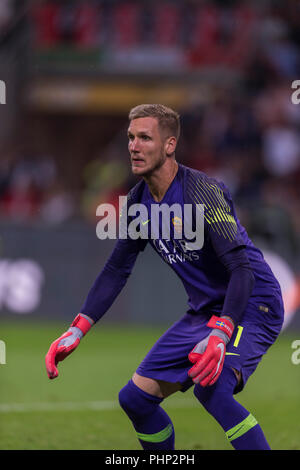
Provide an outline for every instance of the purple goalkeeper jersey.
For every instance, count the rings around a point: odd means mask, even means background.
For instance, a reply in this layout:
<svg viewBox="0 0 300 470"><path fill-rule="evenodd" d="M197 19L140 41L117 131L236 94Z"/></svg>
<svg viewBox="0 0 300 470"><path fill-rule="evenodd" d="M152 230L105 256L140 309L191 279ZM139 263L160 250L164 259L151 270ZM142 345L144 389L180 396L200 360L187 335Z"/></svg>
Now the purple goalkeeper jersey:
<svg viewBox="0 0 300 470"><path fill-rule="evenodd" d="M230 278L230 274L224 265L223 258L243 248L247 256L254 278L254 285L241 302L254 302L257 308L252 310L252 320L262 320L274 298L282 296L279 284L259 249L255 247L237 217L229 191L224 184L198 171L180 165L177 173L160 203L154 200L146 183L142 181L137 185L138 189L129 194L128 202L143 204L148 210L149 218L142 222L144 234L146 229L149 235L153 229L151 215L153 206L180 204L182 217L171 218L169 238L164 238L159 232L157 238L139 239L119 239L109 259L91 289L81 312L87 314L96 321L105 313L121 290L130 274L137 256L149 243L154 250L180 278L188 296L188 304L191 312L207 315L216 314L231 314L231 312L224 312L223 307ZM184 229L185 204L190 204L194 209L198 203L204 207L204 242L201 248L193 248L190 239L185 237ZM230 294L238 298L244 294L238 291ZM180 226L183 232L178 239L176 234Z"/></svg>

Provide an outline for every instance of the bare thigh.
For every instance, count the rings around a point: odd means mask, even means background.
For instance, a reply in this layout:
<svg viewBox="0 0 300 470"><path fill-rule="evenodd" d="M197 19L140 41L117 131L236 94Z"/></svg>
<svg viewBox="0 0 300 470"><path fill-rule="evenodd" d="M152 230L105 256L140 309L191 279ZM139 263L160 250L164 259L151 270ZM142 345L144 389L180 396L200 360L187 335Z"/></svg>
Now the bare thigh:
<svg viewBox="0 0 300 470"><path fill-rule="evenodd" d="M147 377L143 377L135 372L132 378L133 382L141 389L146 392L152 395L156 396L160 398L165 398L178 391L181 390L181 385L179 382L175 383L166 382L166 381L152 379Z"/></svg>

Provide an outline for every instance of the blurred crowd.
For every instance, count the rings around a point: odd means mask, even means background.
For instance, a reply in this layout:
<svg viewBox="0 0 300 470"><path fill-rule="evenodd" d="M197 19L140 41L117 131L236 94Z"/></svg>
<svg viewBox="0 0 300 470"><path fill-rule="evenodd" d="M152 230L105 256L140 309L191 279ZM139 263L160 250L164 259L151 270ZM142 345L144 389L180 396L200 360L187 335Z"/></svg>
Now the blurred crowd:
<svg viewBox="0 0 300 470"><path fill-rule="evenodd" d="M63 2L55 0L33 3L32 14L35 46L40 49L53 48L61 46L72 46L79 49L94 48L103 48L107 50L150 47L159 50L163 48L171 48L184 51L187 63L194 65L200 65L212 63L241 65L250 52L252 30L257 19L255 9L244 2L209 2L190 0L154 1L136 0L70 0ZM221 7L222 3L229 5L229 11Z"/></svg>
<svg viewBox="0 0 300 470"><path fill-rule="evenodd" d="M151 47L158 52L165 47L183 51L185 56L185 64L193 67L209 65L223 65L242 68L259 46L276 66L285 68L285 72L293 73L298 59L295 42L299 44L300 15L298 2L292 0L282 1L198 0L154 0L150 2L145 0L66 0L62 2L58 0L37 0L32 2L32 23L34 43L37 48L42 49L69 46L81 49L96 48L103 48L106 54L114 49L128 49Z"/></svg>
<svg viewBox="0 0 300 470"><path fill-rule="evenodd" d="M231 85L220 80L210 87L210 98L181 110L182 132L177 153L177 160L223 180L230 190L236 203L240 217L250 233L299 265L300 203L300 106L292 102L292 82L300 77L300 2L262 2L258 9L256 2L215 2L185 1L160 2L110 1L85 1L59 2L54 0L35 3L34 15L38 19L35 40L43 47L71 42L90 46L98 42L113 41L142 43L146 41L186 47L189 59L196 66L212 61L218 66L224 59L228 67L238 66L242 72L239 80ZM33 152L21 146L13 146L3 150L0 162L0 218L6 220L57 223L79 218L94 222L96 206L102 202L117 204L119 194L125 195L134 182L127 159L126 136L127 116L117 134L100 148L89 155L82 167L77 166L77 185L68 185L68 167L63 178L61 174L62 162L45 147L44 153ZM110 22L101 23L104 14L110 15ZM118 35L113 38L114 30L111 25L118 25ZM140 14L144 21L136 21Z"/></svg>
<svg viewBox="0 0 300 470"><path fill-rule="evenodd" d="M14 12L14 4L13 0L2 0L0 3L0 35L7 28L9 24L12 20Z"/></svg>
<svg viewBox="0 0 300 470"><path fill-rule="evenodd" d="M189 165L205 172L223 181L229 188L237 206L240 219L252 236L257 238L289 258L299 252L300 214L300 106L291 103L291 89L284 83L271 80L253 94L248 90L227 92L223 90L210 105L183 116L183 152Z"/></svg>

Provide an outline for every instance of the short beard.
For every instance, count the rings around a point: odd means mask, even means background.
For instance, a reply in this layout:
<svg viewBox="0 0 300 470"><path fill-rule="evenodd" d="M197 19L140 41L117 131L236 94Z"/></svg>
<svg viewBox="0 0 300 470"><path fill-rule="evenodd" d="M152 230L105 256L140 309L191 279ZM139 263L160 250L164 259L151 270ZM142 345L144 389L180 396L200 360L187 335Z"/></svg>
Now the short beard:
<svg viewBox="0 0 300 470"><path fill-rule="evenodd" d="M142 176L147 178L148 177L152 174L158 170L163 166L165 162L168 157L165 155L164 155L163 151L161 151L159 160L155 163L154 167L153 167L145 172Z"/></svg>

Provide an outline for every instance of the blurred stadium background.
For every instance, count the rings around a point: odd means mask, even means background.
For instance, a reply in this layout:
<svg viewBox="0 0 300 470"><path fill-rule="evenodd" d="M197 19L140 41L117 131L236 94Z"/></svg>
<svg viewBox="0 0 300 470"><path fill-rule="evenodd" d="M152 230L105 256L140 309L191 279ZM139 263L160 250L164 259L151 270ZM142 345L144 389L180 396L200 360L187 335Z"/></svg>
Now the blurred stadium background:
<svg viewBox="0 0 300 470"><path fill-rule="evenodd" d="M0 0L0 79L6 86L5 104L0 104L0 309L1 322L0 337L6 344L6 364L0 365L0 448L72 448L133 449L138 447L126 419L115 406L117 393L160 332L186 311L186 297L179 282L149 249L141 256L127 285L111 309L91 333L91 337L61 367L65 373L56 381L48 383L43 361L50 342L63 332L80 308L91 285L113 247L113 240L99 241L96 236L96 207L102 202L118 203L118 195L125 195L135 182L129 169L126 134L128 110L138 103L160 102L175 108L182 116L182 133L177 153L177 160L223 180L231 190L240 218L253 240L263 251L281 284L285 301L286 317L282 335L243 394L261 415L275 448L299 448L299 366L291 363L292 343L300 338L300 106L292 102L292 83L300 77L300 2L291 0L282 1L112 0ZM178 423L180 448L229 448L215 424L200 411L196 420L191 396L173 400L173 409ZM57 431L67 418L73 431L59 436ZM110 371L119 365L121 369L113 380ZM201 431L198 443L195 437L196 429Z"/></svg>

